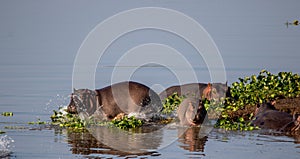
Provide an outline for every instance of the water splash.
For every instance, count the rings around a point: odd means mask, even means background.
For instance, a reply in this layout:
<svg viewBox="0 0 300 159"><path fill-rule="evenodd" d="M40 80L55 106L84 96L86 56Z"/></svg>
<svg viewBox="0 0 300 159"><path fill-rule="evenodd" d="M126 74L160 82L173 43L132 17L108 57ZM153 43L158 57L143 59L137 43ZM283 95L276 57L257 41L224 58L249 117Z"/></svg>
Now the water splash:
<svg viewBox="0 0 300 159"><path fill-rule="evenodd" d="M66 104L67 106L70 100L70 95L64 95L56 94L58 95L54 96L50 99L49 100L45 105L46 105L44 111L48 113L53 111L54 110L58 110L56 109L66 107Z"/></svg>
<svg viewBox="0 0 300 159"><path fill-rule="evenodd" d="M11 145L9 145L15 141L6 135L4 135L2 136L1 134L0 139L0 158L3 158L9 156L11 153L11 149L10 151Z"/></svg>

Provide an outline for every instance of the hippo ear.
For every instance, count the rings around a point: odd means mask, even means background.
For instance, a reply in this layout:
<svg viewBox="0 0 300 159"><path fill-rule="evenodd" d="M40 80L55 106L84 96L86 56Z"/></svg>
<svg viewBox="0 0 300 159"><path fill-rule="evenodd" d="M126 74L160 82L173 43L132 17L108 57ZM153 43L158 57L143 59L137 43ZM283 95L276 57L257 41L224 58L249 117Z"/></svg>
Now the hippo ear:
<svg viewBox="0 0 300 159"><path fill-rule="evenodd" d="M207 86L209 88L211 88L212 84L210 83L208 83Z"/></svg>
<svg viewBox="0 0 300 159"><path fill-rule="evenodd" d="M262 107L261 106L261 104L259 103L255 106L258 108Z"/></svg>
<svg viewBox="0 0 300 159"><path fill-rule="evenodd" d="M100 93L96 90L95 89L96 96L100 96Z"/></svg>
<svg viewBox="0 0 300 159"><path fill-rule="evenodd" d="M202 105L203 103L203 102L200 98L199 100L199 105Z"/></svg>
<svg viewBox="0 0 300 159"><path fill-rule="evenodd" d="M274 106L276 104L276 100L272 100L271 99L270 104Z"/></svg>

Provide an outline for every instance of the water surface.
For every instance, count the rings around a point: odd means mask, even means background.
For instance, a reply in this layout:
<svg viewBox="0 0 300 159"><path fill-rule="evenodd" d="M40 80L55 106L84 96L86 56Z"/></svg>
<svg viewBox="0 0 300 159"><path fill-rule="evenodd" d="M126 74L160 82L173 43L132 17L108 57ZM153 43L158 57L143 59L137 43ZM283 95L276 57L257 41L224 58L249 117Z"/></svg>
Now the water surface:
<svg viewBox="0 0 300 159"><path fill-rule="evenodd" d="M1 136L5 141L0 140L0 150L7 148L11 151L10 158L122 158L126 157L148 158L298 158L300 151L299 140L292 137L275 135L258 132L223 132L219 130L214 130L206 137L198 137L195 129L190 129L182 136L178 136L179 130L175 128L166 129L163 133L168 133L179 138L164 148L156 149L146 154L130 155L117 151L98 141L89 133L78 134L45 126L28 125L27 122L36 121L50 121L50 115L61 106L67 105L69 101L68 97L72 91L72 79L73 63L80 45L89 32L98 24L107 18L121 11L138 7L164 7L177 10L193 18L203 26L214 40L219 49L223 59L229 84L241 77L257 74L262 69L266 69L274 73L281 71L291 71L299 74L300 62L299 46L300 36L300 26L285 26L284 22L299 19L300 11L298 1L256 1L243 2L232 0L224 2L213 1L207 2L192 1L188 3L180 1L166 1L162 2L150 1L130 1L118 6L113 2L106 2L98 1L87 3L79 1L49 1L34 2L29 0L16 3L15 1L0 1L0 112L14 112L13 117L0 116L0 130L5 131ZM95 84L98 89L111 84L111 74L116 65L116 61L127 51L133 47L146 43L156 43L168 45L181 52L191 64L200 82L211 82L209 72L204 60L191 45L181 38L171 33L157 30L146 29L126 34L115 41L107 50L97 66ZM170 70L164 67L138 67L130 79L147 85L158 92L169 86L178 84L178 79ZM182 71L191 71L190 69L172 66L168 68ZM128 63L127 67L121 67L118 69L127 69L132 66ZM10 143L10 147L3 143ZM163 139L163 135L159 136Z"/></svg>

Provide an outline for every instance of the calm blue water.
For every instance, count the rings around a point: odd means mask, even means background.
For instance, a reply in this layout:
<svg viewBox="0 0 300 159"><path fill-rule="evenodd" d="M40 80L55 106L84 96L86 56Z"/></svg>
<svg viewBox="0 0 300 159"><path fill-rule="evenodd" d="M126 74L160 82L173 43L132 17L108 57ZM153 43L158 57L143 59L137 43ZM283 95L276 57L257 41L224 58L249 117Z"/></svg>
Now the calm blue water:
<svg viewBox="0 0 300 159"><path fill-rule="evenodd" d="M89 3L81 1L50 1L37 2L29 1L20 2L10 1L0 1L0 112L14 112L14 117L6 117L0 116L0 129L15 142L10 143L11 158L71 158L100 157L107 158L120 156L115 154L94 151L86 155L82 149L76 150L72 144L72 135L67 132L58 132L52 129L43 128L35 130L40 127L28 125L27 122L40 120L45 121L50 121L49 117L54 109L67 104L69 100L68 96L72 91L72 78L73 64L78 50L85 37L94 27L105 19L121 11L138 7L154 6L174 9L184 13L193 18L204 27L214 40L219 49L225 66L227 79L230 84L241 77L257 74L262 69L266 69L274 73L281 71L291 71L299 74L300 62L299 46L300 36L300 26L292 26L286 27L285 22L300 19L299 1L290 1L284 2L278 1L266 2L257 1L247 2L241 2L233 1L220 2L214 1L210 2L194 1L187 2L173 1L158 2L154 1L130 1L118 6L112 2L93 1ZM152 155L144 155L140 157L157 158L298 158L300 152L298 139L282 136L263 135L257 132L241 133L229 132L225 133L215 130L203 141L197 138L187 139L179 139L163 149L159 149ZM134 32L122 36L109 46L97 67L96 74L96 87L100 88L110 84L111 73L118 59L131 48L144 43L158 43L171 46L182 53L191 64L200 82L207 82L211 80L205 61L190 44L176 35L161 31L148 29ZM176 76L169 70L163 67L139 67L131 77L131 79L145 84L159 92L164 88L178 83ZM190 69L171 66L173 70L190 71ZM169 133L177 135L178 131L170 128ZM119 69L130 69L125 67Z"/></svg>

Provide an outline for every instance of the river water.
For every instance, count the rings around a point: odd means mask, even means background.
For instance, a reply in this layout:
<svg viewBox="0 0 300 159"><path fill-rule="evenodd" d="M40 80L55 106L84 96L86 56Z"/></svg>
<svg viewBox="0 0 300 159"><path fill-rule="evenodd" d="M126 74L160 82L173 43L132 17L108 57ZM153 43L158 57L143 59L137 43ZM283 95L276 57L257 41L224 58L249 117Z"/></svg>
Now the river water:
<svg viewBox="0 0 300 159"><path fill-rule="evenodd" d="M155 139L144 141L151 145L148 153L142 153L130 154L119 151L104 144L98 140L89 132L79 133L51 128L46 125L29 125L28 122L36 121L40 120L49 122L53 110L57 110L58 107L67 105L69 101L69 79L62 73L61 78L46 76L41 78L40 76L20 77L13 80L2 78L1 112L14 112L13 116L9 117L0 116L0 130L7 132L0 137L5 138L0 148L8 150L0 153L3 155L9 153L11 158L112 158L122 158L126 157L141 158L242 158L298 158L300 151L299 139L295 139L292 137L274 135L257 131L251 132L227 132L220 130L214 129L204 137L199 135L199 128L191 128L182 130L175 126L164 129ZM167 136L173 136L176 138L164 145L163 142ZM15 82L19 90L9 89ZM110 145L121 144L111 138ZM47 86L47 90L43 89L40 85ZM104 131L97 131L103 134L109 134ZM59 68L47 68L43 66L44 68L50 70ZM55 88L54 85L59 85L60 89ZM34 69L32 66L27 73ZM66 66L61 68L68 70ZM156 68L148 68L142 72L148 69L158 69ZM127 141L122 144L127 144ZM2 90L7 89L7 91Z"/></svg>
<svg viewBox="0 0 300 159"><path fill-rule="evenodd" d="M205 137L199 136L197 128L189 128L182 132L178 127L170 127L163 130L156 140L147 142L154 148L150 152L142 154L127 154L114 149L100 142L90 133L77 133L54 129L46 125L29 125L28 122L41 120L49 122L52 111L68 104L69 96L72 91L72 80L73 66L77 52L88 33L99 23L119 12L139 7L163 7L179 11L193 18L204 27L214 41L220 52L224 65L227 80L229 85L240 77L256 74L263 68L274 73L281 71L291 71L299 74L300 27L291 25L287 27L284 23L291 22L300 17L299 1L290 1L286 2L276 1L269 2L265 1L240 2L232 0L228 2L219 2L215 1L207 2L192 1L188 3L176 0L171 2L139 1L133 1L116 6L113 2L97 2L85 3L81 1L62 1L42 2L24 1L16 3L15 1L0 1L0 112L13 112L13 116L8 117L0 116L0 130L6 132L0 135L0 157L9 158L122 158L126 157L141 158L273 158L299 158L300 152L300 139L257 131L249 132L230 132L214 129ZM198 82L210 82L211 78L207 63L187 41L172 33L155 29L146 29L129 33L120 37L113 43L109 47L97 65L95 73L95 87L101 88L110 84L114 68L124 72L133 69L134 73L130 75L130 80L138 81L152 88L158 92L169 86L178 84L179 80L173 71L186 72L195 71ZM184 67L155 65L155 61L149 61L150 65L139 67L130 64L120 66L116 63L129 49L146 43L156 43L171 46L180 52L191 65L193 69ZM167 145L161 146L167 139L166 134L177 139L169 141ZM161 57L172 61L173 57Z"/></svg>

